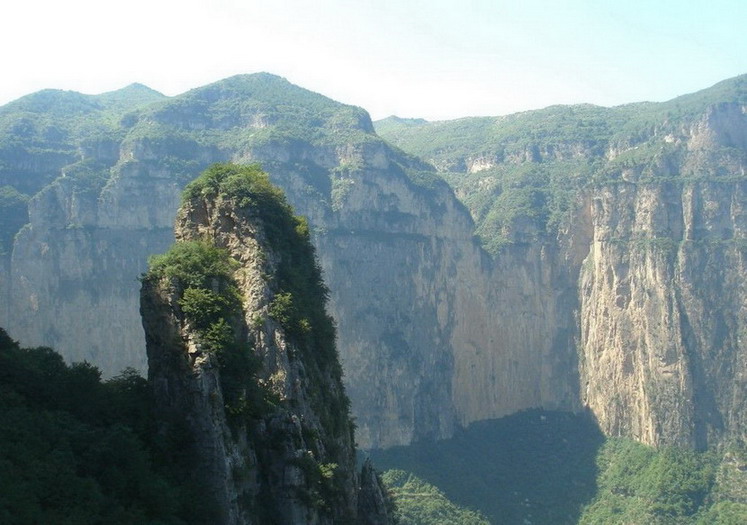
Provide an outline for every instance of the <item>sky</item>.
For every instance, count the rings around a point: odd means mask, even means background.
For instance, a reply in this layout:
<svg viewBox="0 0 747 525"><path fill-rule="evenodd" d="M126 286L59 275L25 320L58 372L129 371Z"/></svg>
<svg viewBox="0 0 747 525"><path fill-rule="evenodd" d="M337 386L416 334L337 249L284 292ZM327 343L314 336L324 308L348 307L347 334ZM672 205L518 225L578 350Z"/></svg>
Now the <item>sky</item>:
<svg viewBox="0 0 747 525"><path fill-rule="evenodd" d="M607 106L646 100L661 101L711 86L721 80L747 73L747 2L743 0L426 0L6 0L0 8L0 105L40 89L53 88L96 94L139 82L170 96L237 74L266 71L344 103L362 106L376 119L394 115L435 120L484 115L500 115L557 104L590 103Z"/></svg>

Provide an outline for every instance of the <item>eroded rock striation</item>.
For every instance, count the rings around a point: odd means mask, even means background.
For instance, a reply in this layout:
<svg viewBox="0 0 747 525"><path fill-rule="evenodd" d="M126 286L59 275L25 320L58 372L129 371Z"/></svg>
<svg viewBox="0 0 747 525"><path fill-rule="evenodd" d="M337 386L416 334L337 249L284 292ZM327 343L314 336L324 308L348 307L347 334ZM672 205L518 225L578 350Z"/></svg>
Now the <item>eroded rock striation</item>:
<svg viewBox="0 0 747 525"><path fill-rule="evenodd" d="M273 523L296 524L353 523L389 523L384 489L371 486L370 464L364 470L363 481L356 471L353 429L336 352L332 320L325 312L326 293L304 220L294 217L281 194L258 168L216 164L189 187L177 217L175 248L153 263L141 290L141 311L148 349L149 381L153 387L163 433L186 433L186 461L214 509L214 522L230 524ZM358 508L360 489L364 508Z"/></svg>

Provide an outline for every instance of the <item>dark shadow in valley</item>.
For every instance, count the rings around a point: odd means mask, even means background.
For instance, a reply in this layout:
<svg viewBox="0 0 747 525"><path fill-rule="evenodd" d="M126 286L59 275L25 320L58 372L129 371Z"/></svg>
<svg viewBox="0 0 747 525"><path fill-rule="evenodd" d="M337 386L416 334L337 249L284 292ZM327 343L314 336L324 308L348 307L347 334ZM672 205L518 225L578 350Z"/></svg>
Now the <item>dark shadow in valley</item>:
<svg viewBox="0 0 747 525"><path fill-rule="evenodd" d="M576 524L585 505L590 503L597 490L596 481L597 473L596 456L604 441L604 436L589 415L537 410L529 410L499 419L474 423L448 440L421 442L405 447L368 451L378 470L401 469L410 472L439 488L454 503L481 511L494 524Z"/></svg>

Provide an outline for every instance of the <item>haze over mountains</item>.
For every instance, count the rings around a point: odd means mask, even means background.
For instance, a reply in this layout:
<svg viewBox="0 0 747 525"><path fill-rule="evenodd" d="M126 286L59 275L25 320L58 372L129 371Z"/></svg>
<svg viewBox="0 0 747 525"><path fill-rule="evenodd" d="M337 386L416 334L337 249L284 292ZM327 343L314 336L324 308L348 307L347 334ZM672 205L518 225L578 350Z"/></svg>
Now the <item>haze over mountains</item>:
<svg viewBox="0 0 747 525"><path fill-rule="evenodd" d="M745 127L746 77L731 79L704 91L661 104L644 103L611 108L587 106L558 107L508 116L431 123L390 119L377 123L378 132L401 150L378 138L367 114L265 74L233 77L168 99L139 84L97 97L54 91L39 92L4 106L0 112L0 180L8 197L1 292L7 307L0 322L25 345L52 345L72 360L88 359L112 375L125 366L144 367L143 337L137 313L137 282L148 256L168 247L180 189L213 161L260 162L299 212L309 218L339 328L339 346L362 446L383 446L451 435L455 426L535 407L570 410L591 409L606 432L652 443L701 447L744 432L745 358L740 334L745 322L743 286ZM28 226L22 204L28 198Z"/></svg>

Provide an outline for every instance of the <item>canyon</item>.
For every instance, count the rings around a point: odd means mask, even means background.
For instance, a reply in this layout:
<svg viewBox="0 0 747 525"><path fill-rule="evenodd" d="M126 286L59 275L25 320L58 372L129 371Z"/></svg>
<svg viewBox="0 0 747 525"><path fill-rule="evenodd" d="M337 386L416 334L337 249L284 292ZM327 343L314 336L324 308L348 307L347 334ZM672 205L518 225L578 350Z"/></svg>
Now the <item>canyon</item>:
<svg viewBox="0 0 747 525"><path fill-rule="evenodd" d="M268 74L237 76L170 98L138 85L95 97L51 90L33 94L0 108L0 184L29 197L28 207L7 217L22 225L2 259L0 325L25 346L52 345L70 361L89 360L111 376L128 366L146 370L145 340L138 312L140 277L150 255L164 252L174 241L173 227L183 187L213 162L259 163L310 227L338 330L337 343L361 448L379 448L451 436L458 427L532 408L591 413L607 435L630 437L654 446L677 445L703 449L744 435L746 430L745 270L747 214L747 78L739 77L666 103L644 103L611 108L560 106L510 116L429 123L399 119L372 123L365 110L340 104Z"/></svg>

